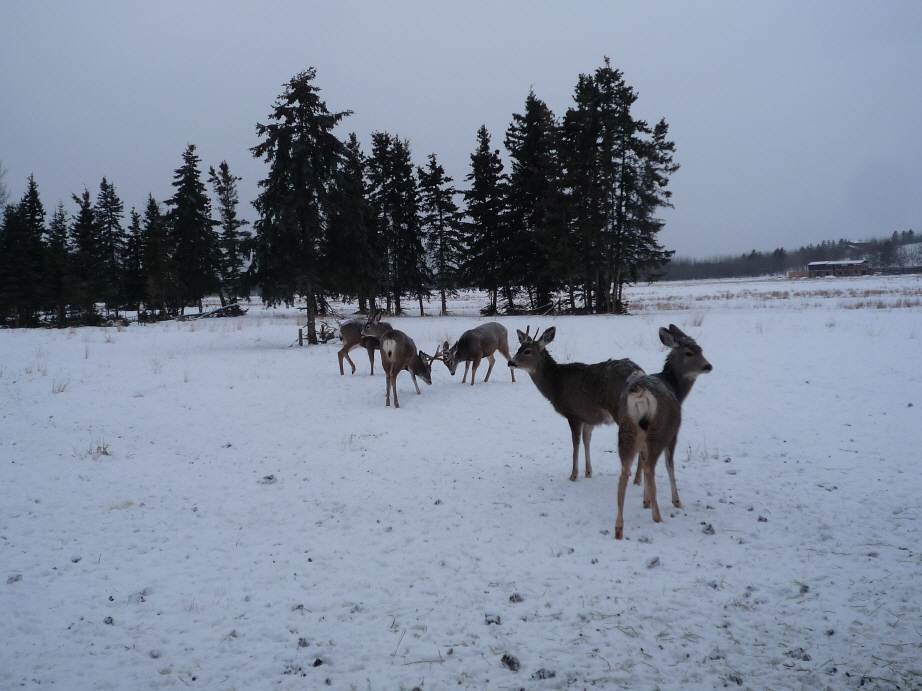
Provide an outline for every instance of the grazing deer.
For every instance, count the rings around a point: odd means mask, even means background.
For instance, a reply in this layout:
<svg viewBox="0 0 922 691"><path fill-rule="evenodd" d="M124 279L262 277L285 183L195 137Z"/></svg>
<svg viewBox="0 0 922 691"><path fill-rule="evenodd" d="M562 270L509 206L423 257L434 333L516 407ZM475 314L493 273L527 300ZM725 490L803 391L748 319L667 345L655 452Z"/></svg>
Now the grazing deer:
<svg viewBox="0 0 922 691"><path fill-rule="evenodd" d="M659 456L665 449L665 462L670 481L673 507L681 508L674 472L674 454L681 422L681 406L700 374L713 371L712 365L704 358L701 347L673 324L667 328L659 328L659 338L669 349L662 372L639 377L629 382L622 395L618 410L619 438L618 446L622 469L618 489L618 513L615 526L615 539L623 539L623 509L626 490L634 457L640 454L637 483L642 469L645 479L644 508L651 508L654 522L662 522L656 496L655 469Z"/></svg>
<svg viewBox="0 0 922 691"><path fill-rule="evenodd" d="M489 322L463 333L456 343L452 346L445 340L439 357L448 368L453 377L459 363L464 361L465 369L461 384L465 383L469 368L471 369L471 386L473 386L477 369L483 357L488 359L490 365L483 381L487 383L495 363L494 353L497 349L505 357L507 361L511 359L508 343L508 333L505 327L497 322ZM510 369L513 384L515 380L514 369Z"/></svg>
<svg viewBox="0 0 922 691"><path fill-rule="evenodd" d="M344 358L349 362L353 375L357 369L349 355L350 351L361 345L367 350L371 368L371 376L374 372L374 353L380 346L379 338L381 334L392 328L389 323L380 321L381 313L371 316L367 320L353 319L344 322L340 327L340 335L343 342L343 346L338 353L339 364L341 375L345 375L343 362Z"/></svg>
<svg viewBox="0 0 922 691"><path fill-rule="evenodd" d="M393 329L383 333L380 339L381 347L382 364L386 377L386 406L390 406L390 395L393 390L395 408L399 406L396 388L396 380L400 371L405 370L409 371L418 395L422 393L415 378L420 377L427 385L431 385L431 363L439 357L430 356L417 349L415 343L408 335L401 331Z"/></svg>
<svg viewBox="0 0 922 691"><path fill-rule="evenodd" d="M595 426L614 423L617 418L617 409L622 393L630 378L644 374L643 370L629 359L611 360L594 364L574 363L558 364L545 348L555 338L556 328L551 326L540 336L530 337L527 332L516 331L521 345L516 354L508 363L510 368L520 368L528 372L536 386L558 413L566 418L571 428L573 451L573 463L570 481L577 481L580 438L584 446L586 479L592 477L590 446L592 432Z"/></svg>

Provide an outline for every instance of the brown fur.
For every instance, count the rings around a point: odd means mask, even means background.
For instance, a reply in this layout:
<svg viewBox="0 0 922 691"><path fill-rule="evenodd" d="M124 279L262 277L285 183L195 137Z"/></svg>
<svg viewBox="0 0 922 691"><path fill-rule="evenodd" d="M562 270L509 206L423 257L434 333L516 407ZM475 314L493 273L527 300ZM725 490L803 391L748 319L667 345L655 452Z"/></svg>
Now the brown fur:
<svg viewBox="0 0 922 691"><path fill-rule="evenodd" d="M618 446L622 469L618 489L618 514L615 526L615 539L623 539L623 509L626 490L634 458L640 456L635 484L640 484L641 472L645 480L644 507L651 508L654 522L662 522L656 496L655 469L659 457L665 450L665 462L670 481L673 506L681 509L674 472L674 453L681 424L681 405L690 392L698 375L712 371L712 365L704 358L701 347L673 324L668 329L660 328L659 335L662 342L670 349L662 372L633 379L625 388L618 407L619 441Z"/></svg>
<svg viewBox="0 0 922 691"><path fill-rule="evenodd" d="M508 332L499 322L489 322L463 333L456 343L451 347L446 340L442 347L441 358L453 377L459 362L465 362L465 370L461 383L465 383L469 367L471 371L471 385L473 386L477 369L482 359L487 358L489 362L488 370L483 382L488 381L495 363L494 353L498 350L505 357L507 361L511 359L508 343ZM510 369L512 382L515 382L514 370Z"/></svg>

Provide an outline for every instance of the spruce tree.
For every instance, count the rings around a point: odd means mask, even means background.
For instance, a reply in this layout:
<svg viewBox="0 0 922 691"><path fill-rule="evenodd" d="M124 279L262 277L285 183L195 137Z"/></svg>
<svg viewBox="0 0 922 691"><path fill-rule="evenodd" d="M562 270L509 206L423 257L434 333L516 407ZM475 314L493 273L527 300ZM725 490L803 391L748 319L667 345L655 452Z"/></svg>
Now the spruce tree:
<svg viewBox="0 0 922 691"><path fill-rule="evenodd" d="M264 159L270 166L268 177L258 183L262 191L254 204L260 216L254 224L256 233L251 276L261 286L263 298L268 304L292 304L296 296L306 297L307 306L307 334L309 343L317 344L315 316L318 296L322 287L319 283L321 258L320 251L328 211L330 187L344 158L344 145L333 134L334 127L351 112L331 113L319 95L319 88L312 84L317 70L310 68L291 79L274 105L268 125L257 124L257 134L264 140L251 150L255 157Z"/></svg>
<svg viewBox="0 0 922 691"><path fill-rule="evenodd" d="M140 242L143 255L145 301L151 312L150 319L155 318L153 312L157 312L157 318L164 319L175 305L176 289L173 268L173 257L172 244L167 220L159 204L150 194L141 221L142 238Z"/></svg>
<svg viewBox="0 0 922 691"><path fill-rule="evenodd" d="M447 176L444 169L437 161L435 153L428 157L428 166L417 170L421 199L422 224L426 242L426 246L434 271L434 284L440 295L442 316L447 316L447 296L456 294L462 283L461 268L465 258L465 245L463 230L463 215L454 198L460 193L451 185L453 179Z"/></svg>
<svg viewBox="0 0 922 691"><path fill-rule="evenodd" d="M96 304L106 299L106 254L95 209L89 190L85 188L81 196L71 195L78 208L71 222L71 234L73 249L72 263L73 273L74 302L80 313L79 321L86 325L98 324L99 320Z"/></svg>
<svg viewBox="0 0 922 691"><path fill-rule="evenodd" d="M389 306L393 297L395 314L402 313L401 298L405 295L412 295L418 298L421 314L423 310L422 296L428 295L432 278L425 255L420 215L419 188L411 158L409 143L388 133L376 132L372 135L372 153L368 163L369 179L371 186L370 197L385 250L387 278L385 282Z"/></svg>
<svg viewBox="0 0 922 691"><path fill-rule="evenodd" d="M196 146L189 144L183 154L183 165L174 171L174 180L172 184L176 191L171 199L167 201L169 207L168 218L174 251L173 262L181 309L187 306L197 306L201 312L203 297L221 293L221 259L218 235L215 230L216 223L212 220L210 200L203 184L199 167L201 160L195 153Z"/></svg>
<svg viewBox="0 0 922 691"><path fill-rule="evenodd" d="M146 301L147 293L146 289L144 233L141 215L133 207L129 213L130 223L126 233L126 242L120 262L122 273L121 295L126 307L134 309L140 318L143 303Z"/></svg>
<svg viewBox="0 0 922 691"><path fill-rule="evenodd" d="M466 205L468 254L463 267L466 285L487 291L490 302L484 313L493 315L497 312L498 293L504 264L508 259L509 247L505 245L506 227L507 190L503 173L503 166L498 150L491 149L491 137L486 127L482 125L477 134L477 148L471 156L471 170L466 177L469 186L463 193Z"/></svg>
<svg viewBox="0 0 922 691"><path fill-rule="evenodd" d="M244 268L249 255L247 247L250 234L241 229L250 222L237 217L237 209L239 202L237 184L242 178L232 175L226 161L221 161L217 171L213 167L209 167L209 181L212 185L214 194L217 200L217 208L220 221L221 276L223 288L222 295L226 295L230 302L234 303L246 293L243 283Z"/></svg>
<svg viewBox="0 0 922 691"><path fill-rule="evenodd" d="M375 308L374 301L380 288L383 266L382 249L366 182L367 163L356 136L353 132L346 143L343 163L337 172L332 186L323 251L323 282L335 294L358 299L359 311L364 313Z"/></svg>
<svg viewBox="0 0 922 691"><path fill-rule="evenodd" d="M68 307L73 297L72 262L70 248L70 237L68 217L64 207L63 202L59 202L52 215L45 239L45 262L44 266L47 304L54 315L54 323L58 328L66 326Z"/></svg>
<svg viewBox="0 0 922 691"><path fill-rule="evenodd" d="M504 266L508 272L505 278L508 286L525 286L534 289L533 307L545 306L552 301L551 293L558 285L559 267L550 265L563 231L560 219L559 190L557 152L558 127L553 112L532 92L527 96L524 114L514 114L512 122L506 132L505 145L510 157L511 164L508 178L509 234L505 241L517 249Z"/></svg>
<svg viewBox="0 0 922 691"><path fill-rule="evenodd" d="M44 233L45 213L34 176L30 176L27 190L19 203L5 207L2 229L0 227L0 312L9 325L16 327L37 325L46 287L43 274L44 249L42 239Z"/></svg>
<svg viewBox="0 0 922 691"><path fill-rule="evenodd" d="M122 299L122 271L121 260L125 250L126 235L121 223L124 213L124 205L117 195L114 186L103 176L95 206L102 260L102 274L99 278L99 284L102 290L100 299L106 303L108 309L114 308L117 315Z"/></svg>

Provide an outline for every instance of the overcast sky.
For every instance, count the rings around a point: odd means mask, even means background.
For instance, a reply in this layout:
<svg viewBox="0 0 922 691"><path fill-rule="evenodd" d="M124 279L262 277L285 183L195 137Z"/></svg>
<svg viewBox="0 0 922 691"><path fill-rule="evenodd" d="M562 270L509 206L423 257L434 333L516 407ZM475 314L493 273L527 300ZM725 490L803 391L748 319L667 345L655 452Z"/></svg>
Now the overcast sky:
<svg viewBox="0 0 922 691"><path fill-rule="evenodd" d="M242 216L254 220L251 202L267 167L248 152L286 82L310 66L317 68L316 84L331 111L354 110L341 127L342 138L354 131L368 152L371 132L384 131L408 139L417 166L434 152L457 184L464 185L479 126L486 125L499 149L513 113L522 113L530 88L560 117L567 111L579 73L593 73L607 55L639 94L634 113L652 122L665 117L681 168L672 178L674 209L666 211L662 243L682 256L698 257L795 247L828 239L876 237L911 228L922 231L922 2L779 1L505 2L499 0L222 2L197 0L137 2L1 0L0 7L0 155L12 201L22 198L28 176L34 173L47 212L61 199L72 213L71 195L89 187L94 198L105 175L127 207L143 208L149 194L162 201L172 196L172 176L188 143L196 145L204 171L225 159L241 181Z"/></svg>

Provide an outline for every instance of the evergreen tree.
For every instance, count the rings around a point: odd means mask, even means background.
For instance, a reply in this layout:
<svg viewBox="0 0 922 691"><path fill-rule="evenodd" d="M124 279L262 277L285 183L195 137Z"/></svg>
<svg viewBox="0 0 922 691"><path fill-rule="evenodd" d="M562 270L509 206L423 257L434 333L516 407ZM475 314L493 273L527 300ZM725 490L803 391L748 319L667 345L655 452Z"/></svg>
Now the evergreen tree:
<svg viewBox="0 0 922 691"><path fill-rule="evenodd" d="M442 316L447 316L447 296L456 294L462 283L460 266L464 263L466 247L463 232L463 215L454 199L459 193L451 184L454 180L447 176L443 167L439 165L435 154L430 154L426 168L419 168L417 172L421 197L422 224L428 253L434 268L434 284L440 295Z"/></svg>
<svg viewBox="0 0 922 691"><path fill-rule="evenodd" d="M133 207L130 213L130 223L127 230L125 246L120 262L122 273L121 295L125 305L138 313L139 321L143 304L147 297L145 267L144 231L141 216Z"/></svg>
<svg viewBox="0 0 922 691"><path fill-rule="evenodd" d="M564 120L564 181L571 197L569 220L580 233L580 243L586 250L598 311L624 312L622 296L623 286L637 280L641 275L651 279L671 255L658 244L655 236L664 225L655 215L658 208L669 205L668 177L679 168L673 161L674 144L667 139L668 127L663 120L652 128L644 121L635 119L630 111L638 96L625 81L621 72L612 68L607 57L604 65L590 77L581 75L574 98L576 104Z"/></svg>
<svg viewBox="0 0 922 691"><path fill-rule="evenodd" d="M175 303L176 292L172 258L173 258L172 244L167 220L158 202L149 194L141 224L142 235L140 243L142 250L146 302L149 309L158 313L159 318L164 318Z"/></svg>
<svg viewBox="0 0 922 691"><path fill-rule="evenodd" d="M17 205L8 205L4 211L3 225L0 229L0 312L6 321L15 327L32 326L38 323L39 312L44 300L43 264L44 256L42 238L44 233L45 213L34 176L30 176L27 191Z"/></svg>
<svg viewBox="0 0 922 691"><path fill-rule="evenodd" d="M196 146L189 144L183 154L183 165L174 171L174 180L172 184L176 191L167 203L170 208L168 218L174 251L173 264L181 308L197 305L201 311L203 297L221 293L221 259L218 235L214 228L216 224L211 217L210 199L206 193L199 168L201 160L195 153Z"/></svg>
<svg viewBox="0 0 922 691"><path fill-rule="evenodd" d="M533 308L551 303L551 291L557 287L559 267L551 265L551 259L564 232L560 222L560 214L557 151L558 128L553 112L531 91L527 97L524 114L514 114L512 122L506 132L505 145L510 155L511 166L508 178L509 232L506 242L517 249L503 266L510 272L505 276L507 285L534 288Z"/></svg>
<svg viewBox="0 0 922 691"><path fill-rule="evenodd" d="M464 192L468 222L467 231L467 242L469 253L463 267L463 271L467 284L489 292L490 303L485 311L488 315L496 313L503 264L507 261L508 247L504 245L506 230L506 213L507 195L502 163L498 150L491 149L491 136L484 125L477 132L477 148L471 156L471 172L465 177L470 186Z"/></svg>
<svg viewBox="0 0 922 691"><path fill-rule="evenodd" d="M45 240L45 279L47 303L54 314L55 326L64 327L67 320L67 309L72 299L73 285L71 274L72 267L68 219L63 202L59 202L52 215Z"/></svg>
<svg viewBox="0 0 922 691"><path fill-rule="evenodd" d="M92 201L89 190L85 188L81 196L71 195L78 208L71 225L71 235L73 246L72 258L74 298L73 302L77 307L80 313L79 321L83 324L96 324L99 320L95 304L105 299L106 293L106 262L107 256L103 245L95 207Z"/></svg>
<svg viewBox="0 0 922 691"><path fill-rule="evenodd" d="M320 289L320 247L323 240L325 220L329 217L330 187L345 155L344 146L333 134L334 127L351 112L330 113L313 82L317 70L310 68L292 78L275 104L268 125L257 124L257 134L264 140L251 150L255 157L262 158L271 165L268 177L258 183L262 190L254 205L261 216L255 223L256 234L251 275L262 287L263 299L269 304L292 304L296 295L307 298L308 343L317 344L315 316L317 299Z"/></svg>
<svg viewBox="0 0 922 691"><path fill-rule="evenodd" d="M378 293L383 266L381 245L366 183L366 158L362 152L356 135L351 133L345 147L343 164L337 172L331 191L323 253L324 261L324 283L332 292L345 296L358 298L360 312L365 313L370 309L374 310L374 300Z"/></svg>
<svg viewBox="0 0 922 691"><path fill-rule="evenodd" d="M100 298L110 309L114 307L117 315L122 298L121 292L122 274L121 260L125 251L126 235L121 223L124 213L124 205L117 195L114 186L103 176L95 207L102 261L102 274L99 278L99 284L102 290Z"/></svg>
<svg viewBox="0 0 922 691"><path fill-rule="evenodd" d="M250 234L240 229L250 222L237 217L237 208L239 201L236 183L242 179L231 174L227 162L222 160L216 172L213 166L209 168L209 179L218 203L218 212L220 219L220 247L222 256L221 273L223 292L233 304L246 293L243 283L244 268L249 255L247 247Z"/></svg>
<svg viewBox="0 0 922 691"><path fill-rule="evenodd" d="M425 255L420 216L420 204L418 182L415 176L408 142L387 133L375 132L372 136L372 154L368 162L369 178L371 185L370 198L384 245L387 271L386 285L389 309L391 297L394 301L394 314L402 313L401 298L405 295L414 295L419 301L421 315L423 311L422 297L428 294L432 279Z"/></svg>

